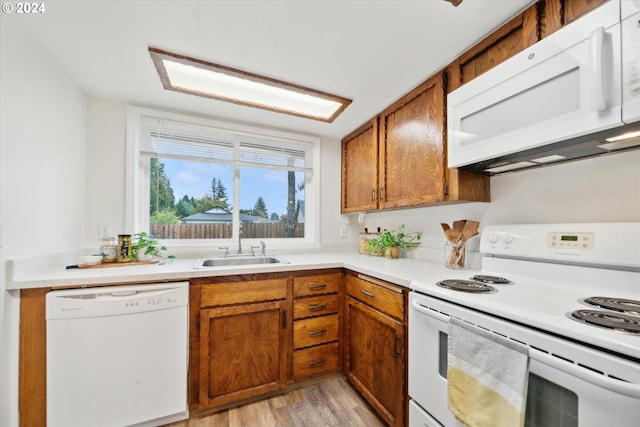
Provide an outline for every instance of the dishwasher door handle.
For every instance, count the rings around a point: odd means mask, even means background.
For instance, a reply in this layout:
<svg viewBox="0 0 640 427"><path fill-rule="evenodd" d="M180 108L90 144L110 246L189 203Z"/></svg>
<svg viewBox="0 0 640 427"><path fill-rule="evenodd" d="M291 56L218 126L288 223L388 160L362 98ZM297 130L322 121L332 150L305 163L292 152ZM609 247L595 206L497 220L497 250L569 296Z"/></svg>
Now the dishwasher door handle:
<svg viewBox="0 0 640 427"><path fill-rule="evenodd" d="M139 292L136 291L125 291L121 292L112 292L110 295L114 297L125 297L135 295Z"/></svg>

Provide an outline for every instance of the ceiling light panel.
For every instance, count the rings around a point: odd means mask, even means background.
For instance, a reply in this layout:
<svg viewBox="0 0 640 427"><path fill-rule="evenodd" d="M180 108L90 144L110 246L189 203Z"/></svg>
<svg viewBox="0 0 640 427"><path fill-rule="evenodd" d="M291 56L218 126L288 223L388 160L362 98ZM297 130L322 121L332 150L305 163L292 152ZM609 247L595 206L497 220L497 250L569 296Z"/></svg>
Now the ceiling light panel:
<svg viewBox="0 0 640 427"><path fill-rule="evenodd" d="M331 122L350 104L351 100L300 86L239 70L187 57L153 48L148 48L165 89L216 99L327 122Z"/></svg>

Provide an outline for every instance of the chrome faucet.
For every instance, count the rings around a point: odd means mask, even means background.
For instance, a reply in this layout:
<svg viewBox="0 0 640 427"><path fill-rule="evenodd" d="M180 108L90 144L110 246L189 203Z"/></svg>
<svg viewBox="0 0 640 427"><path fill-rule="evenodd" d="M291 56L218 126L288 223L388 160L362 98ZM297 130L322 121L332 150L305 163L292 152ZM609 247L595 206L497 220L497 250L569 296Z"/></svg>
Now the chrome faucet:
<svg viewBox="0 0 640 427"><path fill-rule="evenodd" d="M266 244L262 241L260 241L260 246L251 246L251 256L255 256L255 249L260 249L261 251L261 256L266 256Z"/></svg>

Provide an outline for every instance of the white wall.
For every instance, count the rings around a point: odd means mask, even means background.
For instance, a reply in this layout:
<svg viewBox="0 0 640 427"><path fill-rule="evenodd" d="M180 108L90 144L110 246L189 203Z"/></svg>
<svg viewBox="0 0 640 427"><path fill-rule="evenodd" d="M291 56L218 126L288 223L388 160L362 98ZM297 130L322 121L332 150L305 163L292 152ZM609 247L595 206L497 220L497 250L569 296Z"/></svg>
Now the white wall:
<svg viewBox="0 0 640 427"><path fill-rule="evenodd" d="M95 98L89 98L88 105L87 127L86 163L87 167L86 180L86 203L84 223L85 237L84 246L90 248L96 248L100 246L99 226L107 225L110 229L112 237L125 231L125 181L126 127L126 103Z"/></svg>
<svg viewBox="0 0 640 427"><path fill-rule="evenodd" d="M339 231L345 224L340 212L340 141L323 138L321 142L320 224L320 239L322 244L350 244L355 247L360 232L367 226L371 231L377 227L393 228L405 223L408 230L423 231L424 248L440 248L445 241L439 224L465 218L480 221L481 225L501 223L640 221L640 151L633 151L498 176L491 179L492 203L466 203L365 214L365 224L357 224L357 215L349 215L348 239L340 238ZM84 247L98 247L98 225L109 224L114 232L124 229L124 165L126 129L126 103L90 97L88 104L87 153L85 238ZM478 247L475 239L469 243L472 250ZM423 258L419 250L408 255Z"/></svg>
<svg viewBox="0 0 640 427"><path fill-rule="evenodd" d="M640 151L636 150L531 170L512 173L491 178L491 203L471 203L366 214L364 224L353 224L349 225L350 239L354 241L365 226L374 231L377 226L391 229L405 223L408 231L420 231L424 234L422 248L441 249L445 241L440 223L451 223L455 220L466 219L479 221L481 225L505 223L544 223L640 221ZM415 258L429 257L418 250L407 255ZM476 238L469 242L472 250L476 250L480 241Z"/></svg>
<svg viewBox="0 0 640 427"><path fill-rule="evenodd" d="M88 97L86 157L86 186L84 228L84 248L99 248L99 226L108 224L113 236L125 230L125 179L127 172L125 168L127 104L124 102ZM323 138L320 144L320 174L321 178L320 189L320 216L322 220L320 227L320 242L325 243L345 243L339 238L338 227L343 224L340 214L340 174L339 170L340 158L340 141Z"/></svg>
<svg viewBox="0 0 640 427"><path fill-rule="evenodd" d="M7 17L3 17L1 26L0 79L0 219L2 223L3 246L0 250L0 334L0 425L8 427L18 425L17 396L19 299L17 293L6 291L5 263L7 259L30 257L79 249L83 242L85 148L86 107L83 93L38 46Z"/></svg>

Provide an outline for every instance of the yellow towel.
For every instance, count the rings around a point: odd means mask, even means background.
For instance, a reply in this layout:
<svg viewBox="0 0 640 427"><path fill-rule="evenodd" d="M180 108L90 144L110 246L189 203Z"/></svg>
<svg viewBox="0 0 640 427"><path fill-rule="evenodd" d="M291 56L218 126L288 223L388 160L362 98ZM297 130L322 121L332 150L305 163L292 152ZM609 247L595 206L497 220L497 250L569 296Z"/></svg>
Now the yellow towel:
<svg viewBox="0 0 640 427"><path fill-rule="evenodd" d="M505 338L452 317L449 324L447 381L448 385L448 407L460 422L469 427L522 427L524 423L529 362L527 346Z"/></svg>

